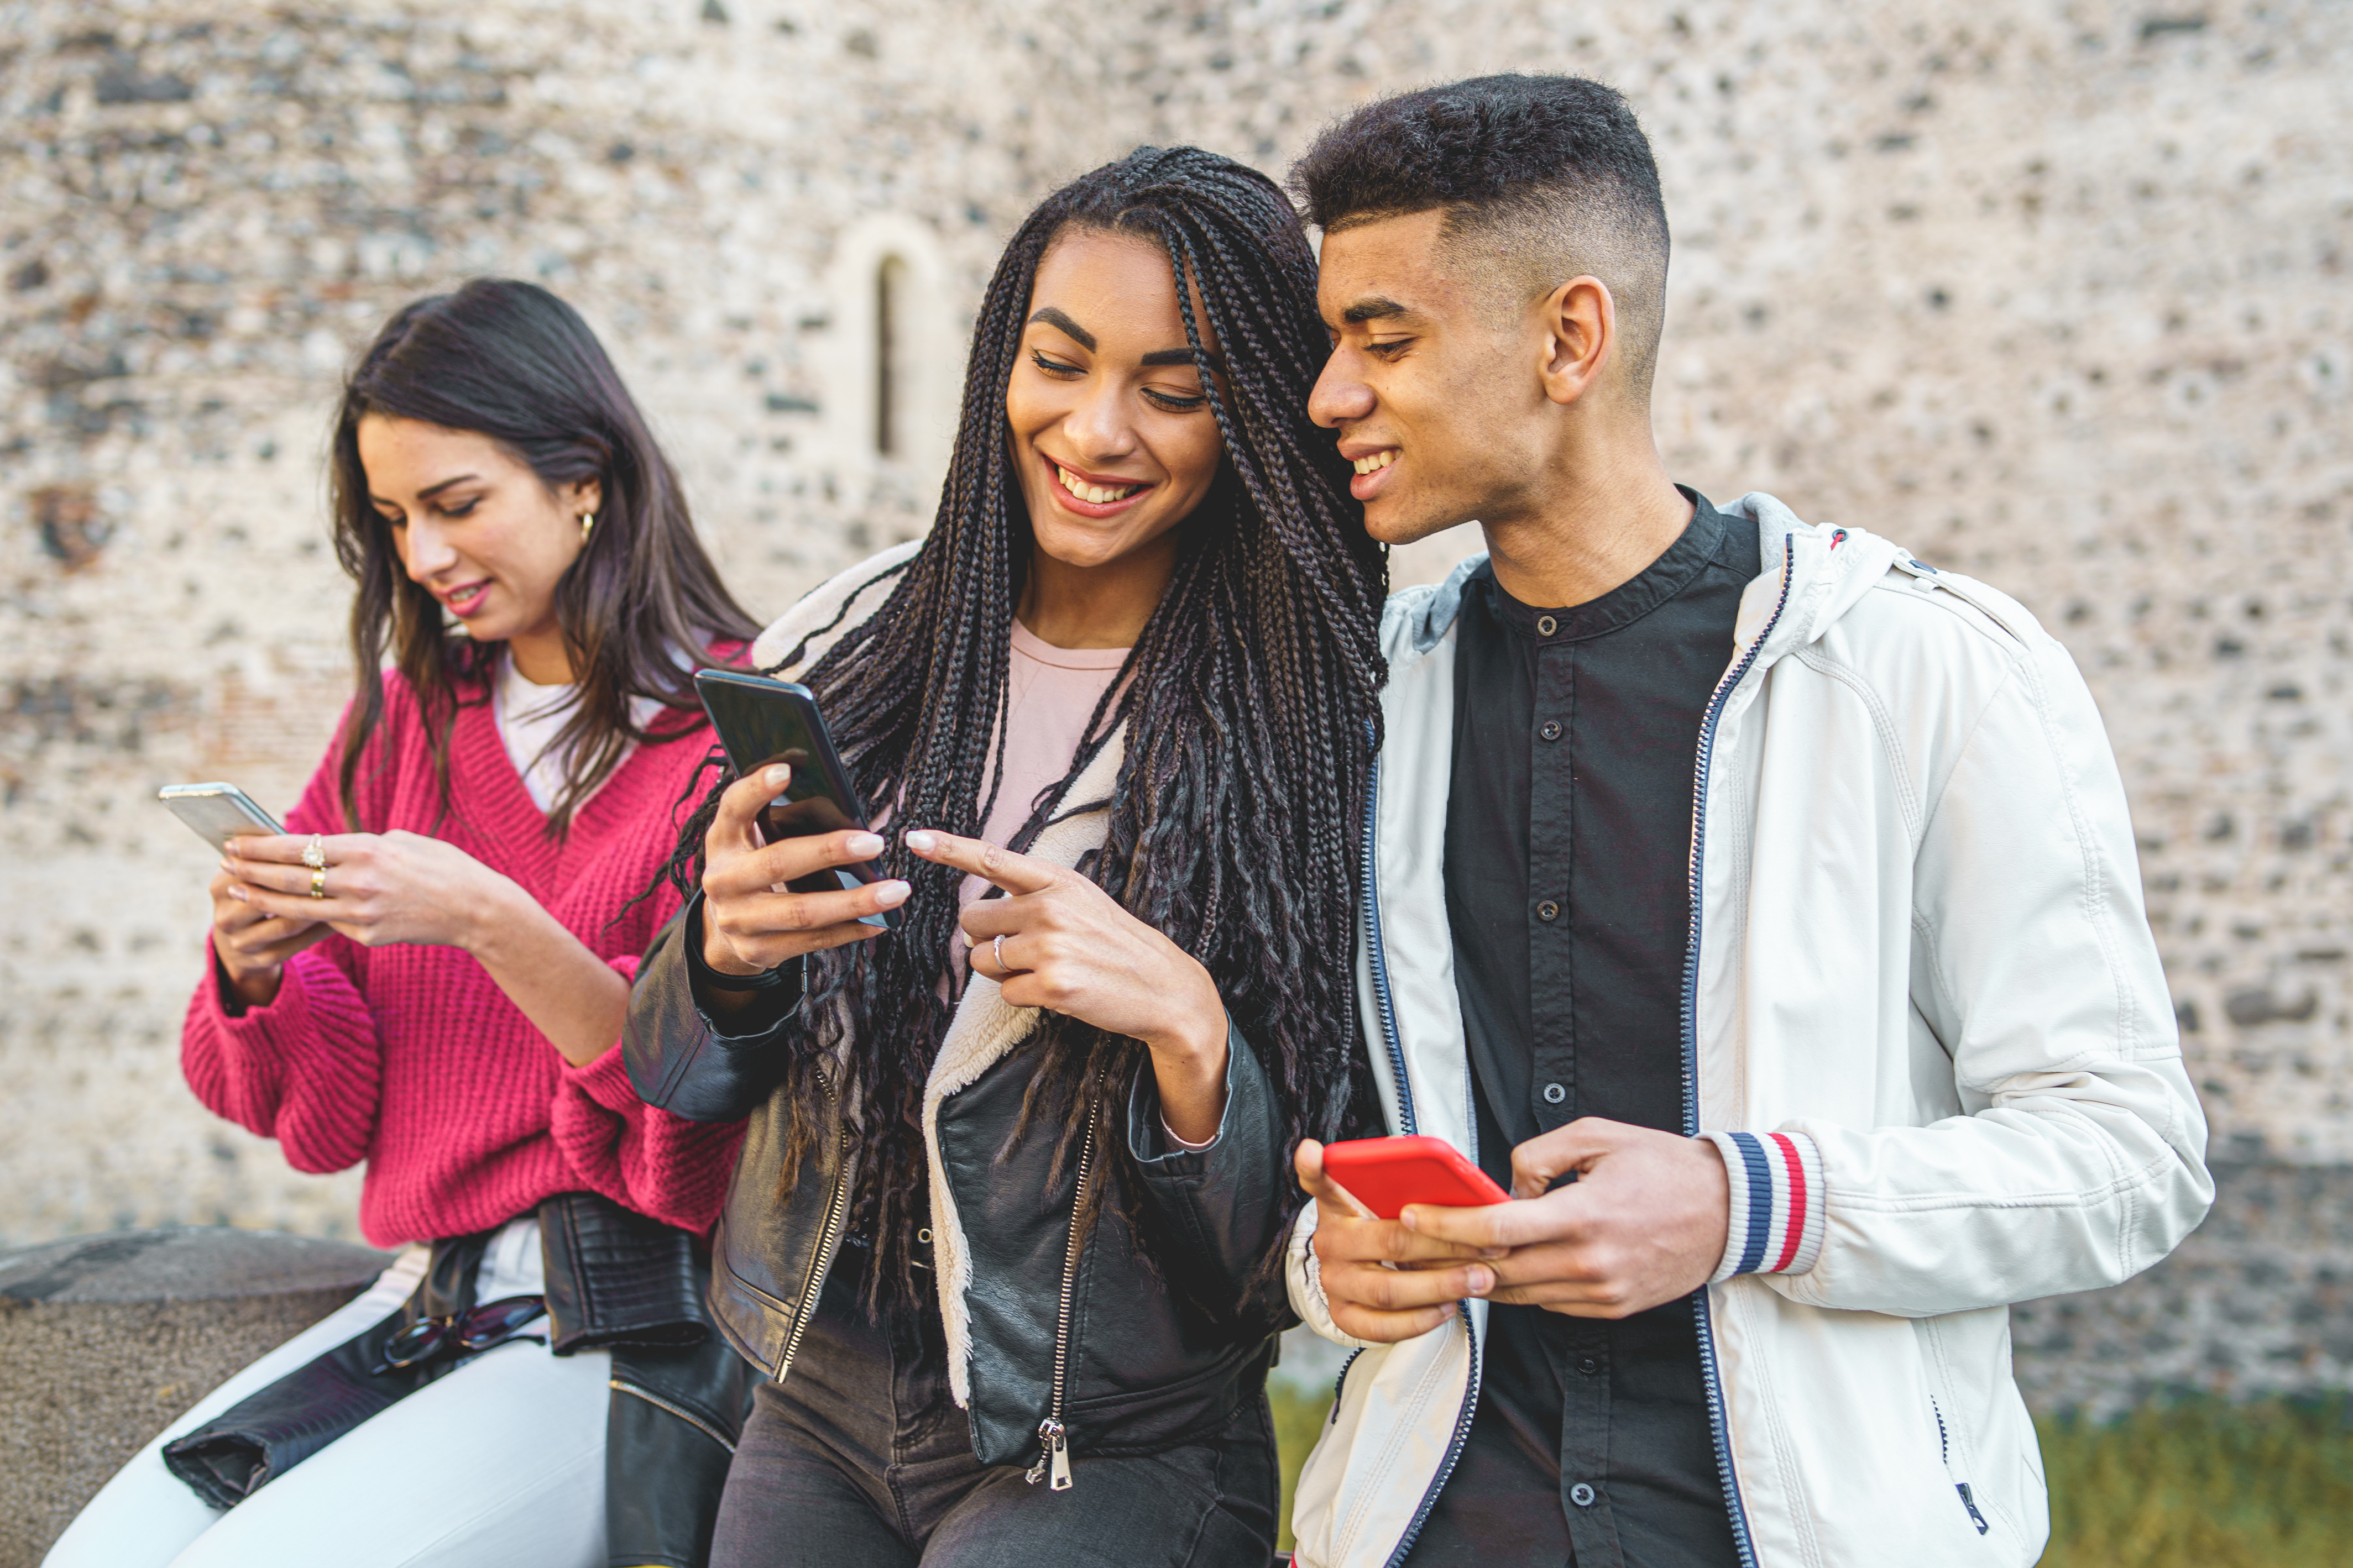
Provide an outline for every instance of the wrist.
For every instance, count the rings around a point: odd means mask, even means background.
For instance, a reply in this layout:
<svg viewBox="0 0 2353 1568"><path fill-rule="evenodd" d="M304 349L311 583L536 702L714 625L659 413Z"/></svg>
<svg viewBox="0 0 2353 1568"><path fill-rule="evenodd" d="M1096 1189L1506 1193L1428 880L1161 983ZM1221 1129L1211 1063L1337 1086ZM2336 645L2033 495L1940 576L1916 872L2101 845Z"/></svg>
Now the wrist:
<svg viewBox="0 0 2353 1568"><path fill-rule="evenodd" d="M501 946L533 916L546 918L543 908L509 876L493 871L480 894L469 901L465 921L454 944L488 967L495 963Z"/></svg>
<svg viewBox="0 0 2353 1568"><path fill-rule="evenodd" d="M1188 1066L1216 1071L1222 1069L1226 1053L1229 1021L1223 1002L1205 967L1188 957L1194 981L1164 1028L1143 1039L1155 1057L1172 1066Z"/></svg>
<svg viewBox="0 0 2353 1568"><path fill-rule="evenodd" d="M741 958L711 920L706 899L698 908L696 940L702 965L716 978L750 981L765 978L770 972Z"/></svg>

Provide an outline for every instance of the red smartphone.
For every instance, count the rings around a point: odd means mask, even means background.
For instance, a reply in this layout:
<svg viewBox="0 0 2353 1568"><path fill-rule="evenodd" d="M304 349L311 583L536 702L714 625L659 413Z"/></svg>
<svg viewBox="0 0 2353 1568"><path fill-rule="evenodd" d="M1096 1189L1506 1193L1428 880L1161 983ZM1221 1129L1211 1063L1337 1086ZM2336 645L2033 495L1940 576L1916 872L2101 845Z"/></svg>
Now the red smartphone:
<svg viewBox="0 0 2353 1568"><path fill-rule="evenodd" d="M1440 1139L1426 1136L1393 1136L1331 1143L1324 1149L1324 1168L1334 1180L1378 1217L1395 1220L1409 1203L1448 1206L1480 1206L1509 1201L1509 1194L1456 1147Z"/></svg>

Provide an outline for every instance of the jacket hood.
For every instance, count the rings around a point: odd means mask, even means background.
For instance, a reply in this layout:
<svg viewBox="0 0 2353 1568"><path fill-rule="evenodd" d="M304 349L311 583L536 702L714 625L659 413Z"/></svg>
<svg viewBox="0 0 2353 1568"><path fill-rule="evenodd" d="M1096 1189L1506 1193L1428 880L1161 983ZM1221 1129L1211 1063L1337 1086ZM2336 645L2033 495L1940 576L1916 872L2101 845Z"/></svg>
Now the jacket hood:
<svg viewBox="0 0 2353 1568"><path fill-rule="evenodd" d="M1746 521L1758 530L1763 571L1744 594L1735 630L1736 644L1745 648L1765 637L1756 658L1760 666L1820 638L1900 561L1918 566L1903 548L1865 530L1806 523L1774 496L1758 490L1718 509L1728 519ZM1440 584L1406 589L1391 596L1384 612L1380 640L1393 669L1418 660L1449 633L1460 611L1464 584L1489 559L1483 550L1463 560Z"/></svg>

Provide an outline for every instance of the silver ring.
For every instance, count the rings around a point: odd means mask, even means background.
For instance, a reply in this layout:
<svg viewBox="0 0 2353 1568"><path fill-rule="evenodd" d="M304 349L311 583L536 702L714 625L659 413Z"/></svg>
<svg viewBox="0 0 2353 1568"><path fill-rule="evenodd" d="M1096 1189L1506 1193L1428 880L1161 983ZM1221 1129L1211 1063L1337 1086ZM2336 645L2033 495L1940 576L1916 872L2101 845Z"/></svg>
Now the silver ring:
<svg viewBox="0 0 2353 1568"><path fill-rule="evenodd" d="M312 833L301 856L301 863L315 871L323 869L327 864L323 849L323 834Z"/></svg>
<svg viewBox="0 0 2353 1568"><path fill-rule="evenodd" d="M1001 933L995 937L993 946L995 960L1000 971L1000 978L1011 972L1003 953L1002 947L1004 937Z"/></svg>

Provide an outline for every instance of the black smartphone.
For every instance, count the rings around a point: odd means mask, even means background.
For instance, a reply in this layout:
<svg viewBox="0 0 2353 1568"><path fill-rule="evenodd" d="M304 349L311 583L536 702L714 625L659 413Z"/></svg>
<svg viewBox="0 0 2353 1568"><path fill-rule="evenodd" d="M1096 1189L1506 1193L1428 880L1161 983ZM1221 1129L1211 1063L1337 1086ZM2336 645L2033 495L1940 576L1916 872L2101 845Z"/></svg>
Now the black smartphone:
<svg viewBox="0 0 2353 1568"><path fill-rule="evenodd" d="M747 778L774 763L790 765L793 774L786 790L762 814L760 824L764 842L869 826L866 806L833 744L813 694L805 686L738 671L707 668L695 672L695 687L736 775ZM786 885L797 893L849 890L884 878L879 862L868 861L797 879ZM900 910L862 917L861 922L895 930L902 924Z"/></svg>

